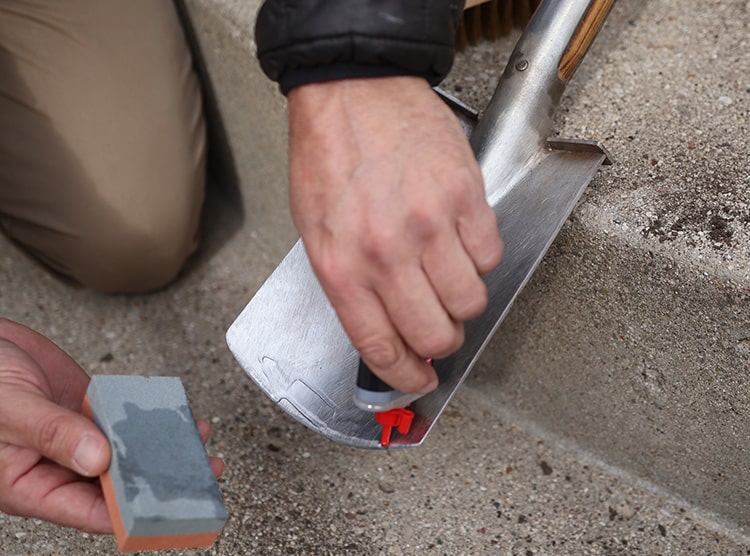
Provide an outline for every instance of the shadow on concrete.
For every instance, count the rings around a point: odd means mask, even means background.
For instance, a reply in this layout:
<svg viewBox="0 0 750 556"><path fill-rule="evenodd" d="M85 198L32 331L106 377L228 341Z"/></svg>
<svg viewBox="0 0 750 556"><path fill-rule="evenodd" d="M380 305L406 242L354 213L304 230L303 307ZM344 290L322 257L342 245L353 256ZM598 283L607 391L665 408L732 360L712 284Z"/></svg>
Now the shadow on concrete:
<svg viewBox="0 0 750 556"><path fill-rule="evenodd" d="M184 29L187 42L192 53L194 68L198 77L203 97L203 109L207 127L208 148L207 153L207 181L206 198L202 215L202 243L197 254L187 265L186 272L207 261L242 227L245 217L236 165L217 100L214 86L203 55L200 44L184 0L175 0L175 5Z"/></svg>

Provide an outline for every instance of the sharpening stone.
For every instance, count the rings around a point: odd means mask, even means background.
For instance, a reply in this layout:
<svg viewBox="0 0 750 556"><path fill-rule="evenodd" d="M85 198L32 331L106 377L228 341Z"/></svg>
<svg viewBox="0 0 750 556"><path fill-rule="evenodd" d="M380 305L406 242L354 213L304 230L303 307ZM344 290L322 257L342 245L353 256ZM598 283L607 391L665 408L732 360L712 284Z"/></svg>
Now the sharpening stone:
<svg viewBox="0 0 750 556"><path fill-rule="evenodd" d="M212 545L227 519L224 501L194 420L181 380L176 377L157 377L106 375L96 375L91 379L84 404L84 413L93 419L110 441L112 452L110 468L100 478L120 551L132 551L203 547Z"/></svg>

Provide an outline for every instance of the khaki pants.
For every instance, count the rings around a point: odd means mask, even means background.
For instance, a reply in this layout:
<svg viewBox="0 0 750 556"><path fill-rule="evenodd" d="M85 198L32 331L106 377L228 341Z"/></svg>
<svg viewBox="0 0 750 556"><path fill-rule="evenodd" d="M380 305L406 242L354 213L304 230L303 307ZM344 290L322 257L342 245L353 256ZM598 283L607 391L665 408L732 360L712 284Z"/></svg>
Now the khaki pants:
<svg viewBox="0 0 750 556"><path fill-rule="evenodd" d="M162 287L173 279L196 246L196 237L204 192L205 134L199 87L180 23L171 0L0 0L0 224L7 235L53 269L89 287L108 292L142 292Z"/></svg>

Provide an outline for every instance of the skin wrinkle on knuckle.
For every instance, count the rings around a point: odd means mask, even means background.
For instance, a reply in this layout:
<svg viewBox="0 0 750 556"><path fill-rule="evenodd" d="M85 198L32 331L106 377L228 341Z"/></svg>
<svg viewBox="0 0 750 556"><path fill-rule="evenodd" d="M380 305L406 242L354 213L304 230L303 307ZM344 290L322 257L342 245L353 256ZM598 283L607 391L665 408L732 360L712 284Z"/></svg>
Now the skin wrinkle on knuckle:
<svg viewBox="0 0 750 556"><path fill-rule="evenodd" d="M398 350L393 343L383 339L384 340L370 340L366 343L361 343L357 349L363 359L379 370L384 371L388 371L397 367L404 360L404 354L403 350Z"/></svg>
<svg viewBox="0 0 750 556"><path fill-rule="evenodd" d="M46 419L37 424L35 431L37 445L41 452L45 455L51 454L59 445L62 436L65 432L67 419L65 415L57 415Z"/></svg>

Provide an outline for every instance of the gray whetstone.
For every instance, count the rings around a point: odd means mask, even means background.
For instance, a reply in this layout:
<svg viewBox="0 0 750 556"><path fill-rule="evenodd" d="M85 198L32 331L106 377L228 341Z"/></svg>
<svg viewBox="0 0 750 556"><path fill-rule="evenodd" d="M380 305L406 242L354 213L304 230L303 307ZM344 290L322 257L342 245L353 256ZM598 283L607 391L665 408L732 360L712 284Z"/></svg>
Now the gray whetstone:
<svg viewBox="0 0 750 556"><path fill-rule="evenodd" d="M110 472L124 526L129 536L177 535L220 531L227 517L223 499L193 417L181 380L175 377L157 377L98 375L93 377L88 388L88 396L95 421L109 439L112 447Z"/></svg>

